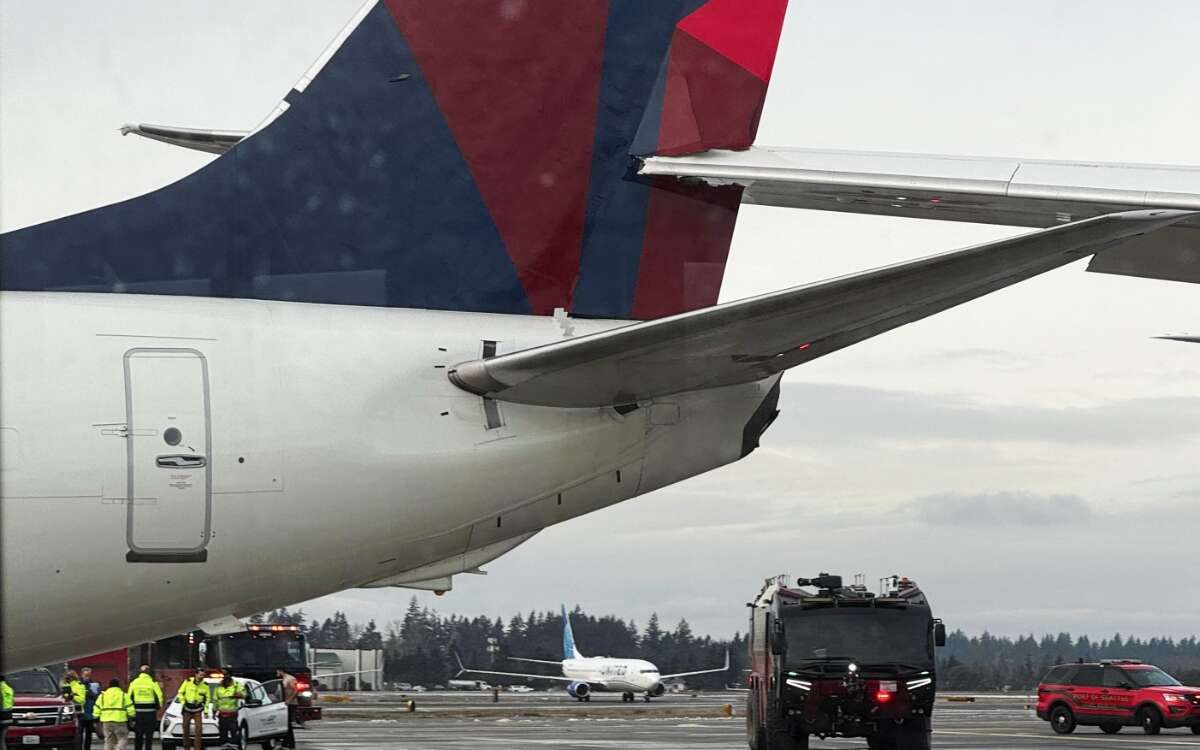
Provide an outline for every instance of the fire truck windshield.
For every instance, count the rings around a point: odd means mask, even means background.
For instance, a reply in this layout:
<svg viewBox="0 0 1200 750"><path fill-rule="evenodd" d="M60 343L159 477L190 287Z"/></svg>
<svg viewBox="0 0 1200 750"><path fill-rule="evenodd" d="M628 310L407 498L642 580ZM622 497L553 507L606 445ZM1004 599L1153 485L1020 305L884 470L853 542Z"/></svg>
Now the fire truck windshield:
<svg viewBox="0 0 1200 750"><path fill-rule="evenodd" d="M809 609L785 608L786 662L791 668L828 660L853 662L861 666L901 665L917 669L932 669L934 665L931 638L931 616L927 608L919 607L900 608L876 607L836 607Z"/></svg>
<svg viewBox="0 0 1200 750"><path fill-rule="evenodd" d="M221 636L210 650L209 662L215 666L226 666L235 670L280 669L298 669L306 666L304 636L298 633L284 632L280 633L241 633Z"/></svg>

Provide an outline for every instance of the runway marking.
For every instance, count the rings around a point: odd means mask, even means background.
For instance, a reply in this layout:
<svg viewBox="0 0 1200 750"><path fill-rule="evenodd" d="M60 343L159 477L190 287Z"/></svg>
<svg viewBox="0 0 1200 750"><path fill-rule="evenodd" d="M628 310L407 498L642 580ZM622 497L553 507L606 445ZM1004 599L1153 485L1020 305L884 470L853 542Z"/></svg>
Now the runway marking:
<svg viewBox="0 0 1200 750"><path fill-rule="evenodd" d="M998 732L987 731L933 730L934 735L952 735L974 737L997 737L1031 739L1058 742L1062 741L1119 743L1129 748L1129 735L1124 738L1115 736L1109 737L1095 737L1064 735L1052 735ZM1184 741L1154 740L1143 739L1143 744L1183 747L1195 746L1200 748L1200 743Z"/></svg>

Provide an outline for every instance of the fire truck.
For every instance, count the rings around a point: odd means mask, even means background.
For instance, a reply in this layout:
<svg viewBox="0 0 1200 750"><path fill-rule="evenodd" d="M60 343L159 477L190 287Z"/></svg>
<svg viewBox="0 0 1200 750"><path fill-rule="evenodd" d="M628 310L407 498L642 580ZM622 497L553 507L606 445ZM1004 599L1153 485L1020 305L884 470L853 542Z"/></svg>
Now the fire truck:
<svg viewBox="0 0 1200 750"><path fill-rule="evenodd" d="M928 750L931 739L931 721L936 685L934 648L945 644L945 624L933 617L927 597L911 579L895 576L881 580L880 595L868 591L861 574L851 586L843 586L842 576L825 574L797 580L794 586L786 575L769 579L751 604L749 693L747 711L747 738L751 750L807 750L810 737L864 737L872 750Z"/></svg>
<svg viewBox="0 0 1200 750"><path fill-rule="evenodd" d="M104 685L114 676L125 683L135 675L140 665L150 665L161 685L168 702L177 693L179 686L199 668L216 670L229 669L233 675L259 681L269 690L279 694L276 671L281 669L296 677L298 694L296 717L299 722L321 719L321 708L316 705L316 688L308 662L305 636L297 625L249 624L244 631L209 636L199 631L73 660L68 665L75 669L87 666L93 669L92 679Z"/></svg>

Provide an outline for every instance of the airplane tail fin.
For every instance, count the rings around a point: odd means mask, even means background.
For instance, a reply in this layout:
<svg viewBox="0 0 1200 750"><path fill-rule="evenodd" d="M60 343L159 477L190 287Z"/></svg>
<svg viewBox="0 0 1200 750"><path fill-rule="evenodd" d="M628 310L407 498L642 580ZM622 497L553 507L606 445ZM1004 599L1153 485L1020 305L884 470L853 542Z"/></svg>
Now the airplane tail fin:
<svg viewBox="0 0 1200 750"><path fill-rule="evenodd" d="M5 289L173 294L546 315L561 307L581 316L648 319L715 304L743 189L637 175L637 156L747 147L754 140L788 0L374 0L286 98L278 115L199 171L146 196L6 234L0 240L0 278Z"/></svg>
<svg viewBox="0 0 1200 750"><path fill-rule="evenodd" d="M572 628L569 617L564 605L561 605L563 624L563 656L564 660L585 658L576 647Z"/></svg>

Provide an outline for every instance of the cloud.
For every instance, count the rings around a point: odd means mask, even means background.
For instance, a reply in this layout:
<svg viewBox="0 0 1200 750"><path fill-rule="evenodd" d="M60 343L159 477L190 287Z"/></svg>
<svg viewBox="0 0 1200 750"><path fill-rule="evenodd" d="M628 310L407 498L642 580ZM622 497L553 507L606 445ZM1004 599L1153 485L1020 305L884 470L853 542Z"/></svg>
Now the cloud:
<svg viewBox="0 0 1200 750"><path fill-rule="evenodd" d="M970 494L948 492L919 497L906 505L904 511L914 522L947 526L989 527L1004 526L1037 526L1067 522L1073 527L1094 518L1093 508L1084 498L1070 494L1041 494L1030 492L1019 491Z"/></svg>
<svg viewBox="0 0 1200 750"><path fill-rule="evenodd" d="M1080 444L1118 444L1170 442L1200 437L1200 397L1154 397L1123 399L1085 407L1055 407L980 403L962 397L826 383L788 383L784 384L779 408L802 413L802 419L781 421L782 430L768 433L767 442L773 437L818 437L823 440L860 441L866 439L914 441L947 440L971 442L1011 441Z"/></svg>

